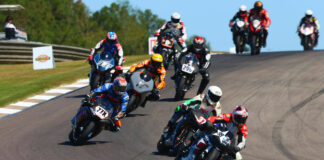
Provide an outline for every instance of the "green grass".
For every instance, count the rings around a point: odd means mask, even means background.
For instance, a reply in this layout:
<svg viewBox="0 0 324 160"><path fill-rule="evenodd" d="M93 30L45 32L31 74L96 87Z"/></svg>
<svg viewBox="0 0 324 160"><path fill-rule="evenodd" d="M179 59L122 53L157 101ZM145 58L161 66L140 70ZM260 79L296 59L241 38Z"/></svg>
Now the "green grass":
<svg viewBox="0 0 324 160"><path fill-rule="evenodd" d="M76 61L64 62L56 63L56 68L52 69L42 70L33 70L33 64L22 64L0 65L0 107L17 101L22 100L30 96L44 92L45 90L65 84L71 83L77 80L82 78L86 78L90 70L90 66L86 60ZM135 56L126 56L126 62L123 66L128 66L143 60L149 58L149 55L139 55Z"/></svg>

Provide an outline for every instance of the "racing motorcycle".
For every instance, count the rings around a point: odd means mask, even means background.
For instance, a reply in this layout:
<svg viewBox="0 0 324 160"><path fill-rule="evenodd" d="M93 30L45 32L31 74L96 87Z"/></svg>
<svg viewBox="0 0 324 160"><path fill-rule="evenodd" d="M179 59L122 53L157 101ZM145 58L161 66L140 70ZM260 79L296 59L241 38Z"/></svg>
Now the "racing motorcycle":
<svg viewBox="0 0 324 160"><path fill-rule="evenodd" d="M157 144L157 148L159 152L164 154L169 152L171 148L175 154L180 145L185 141L191 139L192 135L199 129L203 127L203 126L207 121L206 119L208 118L209 114L204 113L199 107L195 107L195 109L190 109L183 117L180 121L176 123L173 133L168 133L171 131L163 131L163 133ZM176 137L171 137L174 136Z"/></svg>
<svg viewBox="0 0 324 160"><path fill-rule="evenodd" d="M90 86L90 90L92 90L106 83L106 82L110 82L112 81L112 77L115 71L115 61L112 55L106 54L102 52L103 53L98 53L94 58L94 63L92 64L92 68L89 76Z"/></svg>
<svg viewBox="0 0 324 160"><path fill-rule="evenodd" d="M249 34L248 39L249 37L249 42L251 50L251 55L259 55L260 53L262 40L264 37L262 24L261 26L261 19L252 17L252 21L251 19L249 29Z"/></svg>
<svg viewBox="0 0 324 160"><path fill-rule="evenodd" d="M112 130L112 128L115 124L113 120L112 120L116 113L115 107L111 104L111 102L106 99L104 99L99 96L97 96L95 101L93 102L88 102L91 100L88 100L84 99L80 108L78 111L76 116L71 120L72 124L72 129L69 134L69 138L70 142L74 145L82 145L88 140L98 135L103 129L108 130Z"/></svg>
<svg viewBox="0 0 324 160"><path fill-rule="evenodd" d="M195 55L191 53L181 57L179 65L180 66L177 74L178 75L175 80L176 88L175 100L181 100L184 98L185 94L191 87L195 79L195 75L199 72L199 61Z"/></svg>
<svg viewBox="0 0 324 160"><path fill-rule="evenodd" d="M315 30L314 26L310 25L312 24L306 23L301 27L300 26L299 34L301 35L301 39L302 43L301 43L303 46L305 51L308 50L313 50L313 48L315 44Z"/></svg>
<svg viewBox="0 0 324 160"><path fill-rule="evenodd" d="M129 101L128 103L126 112L127 114L131 112L137 108L139 106L140 106L144 107L147 99L147 97L151 92L153 90L154 84L151 74L144 69L145 70L139 70L134 72L130 77L130 79L127 88L127 92L129 96Z"/></svg>
<svg viewBox="0 0 324 160"><path fill-rule="evenodd" d="M166 70L168 70L168 68L172 60L174 60L175 56L177 53L178 52L175 46L176 41L179 39L180 35L180 31L176 29L172 28L173 29L167 29L166 32L165 30L161 36L160 46L157 48L159 48L157 52L161 54L163 58L163 64Z"/></svg>
<svg viewBox="0 0 324 160"><path fill-rule="evenodd" d="M228 129L227 125L222 123L216 123L213 128L211 132L204 132L200 138L194 143L191 145L189 149L183 151L179 151L177 155L176 160L212 160L225 159L234 160L235 158L235 153L228 147L233 144L234 144L234 136Z"/></svg>
<svg viewBox="0 0 324 160"><path fill-rule="evenodd" d="M233 39L235 46L236 50L236 54L244 53L243 52L245 48L246 40L246 34L244 24L245 26L244 20L242 19L240 19L236 21L235 22L233 25L231 31L232 29L233 35Z"/></svg>

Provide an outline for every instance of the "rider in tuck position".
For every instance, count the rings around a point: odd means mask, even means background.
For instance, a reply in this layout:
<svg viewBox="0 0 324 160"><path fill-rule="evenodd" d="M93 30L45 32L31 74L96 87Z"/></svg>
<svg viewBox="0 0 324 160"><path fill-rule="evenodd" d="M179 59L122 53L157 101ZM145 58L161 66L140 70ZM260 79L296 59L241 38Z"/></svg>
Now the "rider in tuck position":
<svg viewBox="0 0 324 160"><path fill-rule="evenodd" d="M86 102L90 103L93 101L96 96L103 96L101 97L105 99L103 100L108 100L115 108L115 112L112 114L116 114L115 115L113 119L114 124L115 125L111 126L111 131L116 132L120 130L121 126L120 118L121 119L126 116L125 115L126 110L129 99L129 97L126 91L127 85L125 78L121 77L116 77L113 82L114 83L107 83L97 88L92 91L87 95ZM75 123L75 119L80 119L75 116L76 117L72 119L72 123Z"/></svg>
<svg viewBox="0 0 324 160"><path fill-rule="evenodd" d="M173 144L175 138L175 134L177 134L173 132L176 131L176 123L179 118L185 114L190 110L195 108L198 107L205 113L210 113L210 116L217 116L221 114L221 105L219 101L222 95L222 90L217 86L210 86L205 94L201 94L191 99L186 101L182 104L176 107L174 114L168 122L167 126L164 129L164 133L168 133L169 136L171 136L169 140L167 143Z"/></svg>
<svg viewBox="0 0 324 160"><path fill-rule="evenodd" d="M300 32L299 32L302 25L305 24L310 23L313 27L314 25L315 31L315 46L317 45L318 41L319 33L320 25L316 17L313 16L313 14L312 10L307 10L305 15L301 20L298 27L299 36L301 37L302 36Z"/></svg>

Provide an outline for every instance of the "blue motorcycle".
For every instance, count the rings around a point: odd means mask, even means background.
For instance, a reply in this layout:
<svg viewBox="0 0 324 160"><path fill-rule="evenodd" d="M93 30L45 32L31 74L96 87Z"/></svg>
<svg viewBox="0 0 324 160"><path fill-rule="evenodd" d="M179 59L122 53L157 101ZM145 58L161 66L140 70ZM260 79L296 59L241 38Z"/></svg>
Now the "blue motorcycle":
<svg viewBox="0 0 324 160"><path fill-rule="evenodd" d="M115 71L115 60L113 56L109 54L102 52L103 53L98 53L94 58L94 62L92 65L92 66L89 78L90 84L90 89L92 90L96 88L112 81L112 78Z"/></svg>

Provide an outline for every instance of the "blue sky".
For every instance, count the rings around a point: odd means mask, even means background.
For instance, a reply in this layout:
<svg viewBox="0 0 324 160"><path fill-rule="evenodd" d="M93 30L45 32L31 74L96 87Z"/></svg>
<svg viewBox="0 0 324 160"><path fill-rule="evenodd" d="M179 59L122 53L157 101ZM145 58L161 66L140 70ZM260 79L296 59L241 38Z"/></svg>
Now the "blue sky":
<svg viewBox="0 0 324 160"><path fill-rule="evenodd" d="M233 47L232 34L229 27L228 28L229 21L236 12L241 4L247 5L249 10L253 5L256 0L172 0L165 0L161 1L153 0L130 0L130 4L134 7L141 10L150 9L155 14L164 19L169 20L172 13L177 12L181 14L182 20L185 24L187 28L187 32L189 36L194 34L204 36L211 43L212 50L219 51L229 51L229 48ZM306 10L309 9L313 10L313 14L319 21L322 27L319 31L324 30L324 0L263 0L264 7L268 12L272 22L269 30L269 34L267 46L263 51L277 51L302 50L302 46L300 44L300 40L296 32L298 23L304 15ZM92 13L100 9L105 5L109 7L112 2L118 2L115 0L83 0ZM324 49L324 33L319 39L319 45L314 49Z"/></svg>

